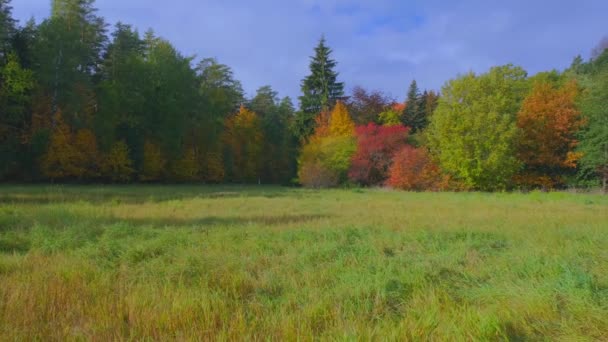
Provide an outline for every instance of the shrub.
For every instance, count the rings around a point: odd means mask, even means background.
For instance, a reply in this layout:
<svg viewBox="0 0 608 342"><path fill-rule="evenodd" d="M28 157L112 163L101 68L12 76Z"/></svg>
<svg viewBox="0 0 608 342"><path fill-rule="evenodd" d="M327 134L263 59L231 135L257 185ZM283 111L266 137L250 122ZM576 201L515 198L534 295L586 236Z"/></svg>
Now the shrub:
<svg viewBox="0 0 608 342"><path fill-rule="evenodd" d="M399 151L395 156L390 171L390 177L386 184L396 189L419 191L429 190L436 191L443 190L448 188L449 178L442 176L439 168L431 159L426 149L422 148L414 148L410 146L406 146Z"/></svg>
<svg viewBox="0 0 608 342"><path fill-rule="evenodd" d="M371 123L366 126L361 126L356 128L357 144L357 151L352 160L352 164L348 176L351 181L364 185L379 185L384 183L389 175L389 169L392 163L393 156L397 151L405 146L409 129L401 125L387 126L381 126Z"/></svg>

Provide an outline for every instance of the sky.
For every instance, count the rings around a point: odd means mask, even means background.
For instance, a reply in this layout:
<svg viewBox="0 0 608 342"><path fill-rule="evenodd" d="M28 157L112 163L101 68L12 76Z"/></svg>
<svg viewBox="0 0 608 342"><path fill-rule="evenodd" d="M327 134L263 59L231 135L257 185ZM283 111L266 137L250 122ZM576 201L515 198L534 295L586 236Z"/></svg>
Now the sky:
<svg viewBox="0 0 608 342"><path fill-rule="evenodd" d="M608 0L370 0L96 0L97 12L111 25L119 21L135 26L141 33L152 27L156 34L172 42L183 54L199 58L214 57L231 67L250 97L259 86L270 85L282 96L299 97L301 80L309 73L309 59L320 37L325 36L338 63L339 80L345 82L347 94L356 85L372 90L380 90L402 101L412 79L416 79L420 88L439 90L446 81L468 71L485 72L492 66L510 63L521 66L531 74L546 70L567 68L578 53L587 59L590 51L608 32ZM49 15L51 0L12 0L14 16L23 22L32 17L39 22Z"/></svg>

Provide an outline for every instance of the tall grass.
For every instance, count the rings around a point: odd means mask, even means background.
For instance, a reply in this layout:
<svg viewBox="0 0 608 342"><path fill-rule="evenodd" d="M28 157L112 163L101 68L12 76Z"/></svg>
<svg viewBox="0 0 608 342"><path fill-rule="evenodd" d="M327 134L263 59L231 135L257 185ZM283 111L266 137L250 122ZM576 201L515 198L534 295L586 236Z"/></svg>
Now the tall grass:
<svg viewBox="0 0 608 342"><path fill-rule="evenodd" d="M608 197L559 193L555 194L407 193L378 190L336 190L318 191L264 187L188 187L184 186L82 187L4 186L0 188L0 337L7 340L68 339L114 340L118 339L309 340L313 339L444 340L608 340Z"/></svg>

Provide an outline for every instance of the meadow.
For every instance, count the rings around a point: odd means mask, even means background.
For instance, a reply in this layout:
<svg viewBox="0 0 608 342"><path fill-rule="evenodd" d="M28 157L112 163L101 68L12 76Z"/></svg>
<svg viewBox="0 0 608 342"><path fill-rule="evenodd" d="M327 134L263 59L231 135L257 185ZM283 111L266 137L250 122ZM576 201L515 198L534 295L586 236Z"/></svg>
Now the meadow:
<svg viewBox="0 0 608 342"><path fill-rule="evenodd" d="M377 189L304 190L295 188L219 186L28 186L0 185L0 340L10 340L276 340L608 340L608 196L561 193L411 193Z"/></svg>

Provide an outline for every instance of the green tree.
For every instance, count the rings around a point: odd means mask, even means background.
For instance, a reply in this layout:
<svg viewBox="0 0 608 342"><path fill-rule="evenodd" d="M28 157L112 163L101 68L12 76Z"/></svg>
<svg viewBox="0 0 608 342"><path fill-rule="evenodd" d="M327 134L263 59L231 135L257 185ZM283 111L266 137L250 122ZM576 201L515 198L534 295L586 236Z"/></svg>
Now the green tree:
<svg viewBox="0 0 608 342"><path fill-rule="evenodd" d="M469 73L447 83L443 88L438 107L432 117L428 133L428 142L432 152L439 161L441 168L463 182L469 187L481 190L499 190L507 187L511 178L521 168L515 154L515 145L518 134L516 123L516 116L527 90L526 73L523 69L509 65L492 68L488 73L480 75Z"/></svg>
<svg viewBox="0 0 608 342"><path fill-rule="evenodd" d="M10 0L0 0L0 63L4 64L8 56L13 49L12 42L13 37L16 31L16 23L12 16L12 8L10 5Z"/></svg>
<svg viewBox="0 0 608 342"><path fill-rule="evenodd" d="M31 100L31 92L35 84L34 76L32 71L22 68L15 53L11 53L8 57L8 61L5 65L0 67L0 179L9 174L16 174L19 170L19 161L22 157L23 147L21 141L21 137L25 132L29 125L30 120L29 111Z"/></svg>
<svg viewBox="0 0 608 342"><path fill-rule="evenodd" d="M330 109L344 94L344 84L337 81L338 74L335 70L337 62L331 58L332 50L326 44L325 38L323 36L315 49L315 56L311 57L310 68L311 74L303 80L301 86L302 96L299 98L300 102L300 110L297 114L295 121L295 133L300 139L305 139L314 132L315 118L321 111Z"/></svg>
<svg viewBox="0 0 608 342"><path fill-rule="evenodd" d="M405 107L402 117L402 121L405 126L410 128L412 133L416 133L426 127L427 123L427 118L425 108L425 104L426 98L423 98L415 80L413 80L409 88L406 100Z"/></svg>
<svg viewBox="0 0 608 342"><path fill-rule="evenodd" d="M608 188L608 69L594 76L588 90L588 94L583 101L582 111L584 117L587 121L587 127L582 132L578 150L582 155L580 162L583 172L595 174L601 179L603 192L607 194Z"/></svg>
<svg viewBox="0 0 608 342"><path fill-rule="evenodd" d="M256 95L252 100L249 106L260 117L264 140L262 157L262 181L268 183L287 183L293 176L294 154L294 142L289 127L294 112L293 105L288 97L279 101L278 94L269 86L265 86L258 89Z"/></svg>
<svg viewBox="0 0 608 342"><path fill-rule="evenodd" d="M96 104L93 91L95 83L93 76L97 74L101 61L101 53L107 40L105 34L105 24L102 18L96 15L96 10L93 6L93 0L52 0L52 16L41 23L38 30L35 49L35 70L40 84L50 95L52 99L53 109L62 108L65 120L72 124L82 126L83 122L94 108Z"/></svg>

